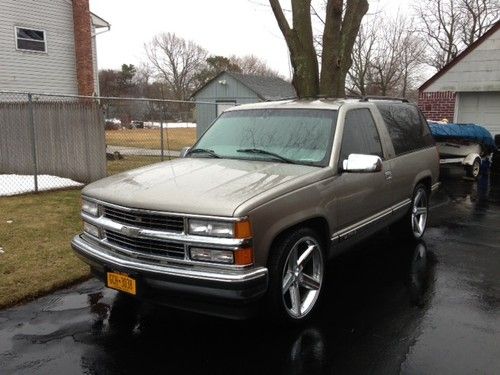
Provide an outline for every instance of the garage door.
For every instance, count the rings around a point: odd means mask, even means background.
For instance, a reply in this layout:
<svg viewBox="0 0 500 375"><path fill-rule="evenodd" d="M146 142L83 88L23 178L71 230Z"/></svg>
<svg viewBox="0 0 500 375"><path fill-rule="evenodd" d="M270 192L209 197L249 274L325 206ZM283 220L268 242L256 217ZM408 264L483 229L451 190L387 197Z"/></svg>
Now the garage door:
<svg viewBox="0 0 500 375"><path fill-rule="evenodd" d="M500 92L482 92L480 93L459 93L458 98L459 102L458 107L457 122L462 123L474 123L482 125L488 129L493 135L500 134Z"/></svg>

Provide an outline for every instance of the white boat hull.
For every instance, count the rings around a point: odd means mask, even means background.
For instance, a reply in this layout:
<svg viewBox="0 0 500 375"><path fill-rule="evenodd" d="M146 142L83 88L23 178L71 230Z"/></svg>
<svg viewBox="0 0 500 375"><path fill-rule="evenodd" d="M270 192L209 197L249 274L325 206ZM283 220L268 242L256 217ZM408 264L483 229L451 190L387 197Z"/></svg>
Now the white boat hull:
<svg viewBox="0 0 500 375"><path fill-rule="evenodd" d="M441 157L454 158L454 157L458 158L462 157L463 158L471 154L476 154L481 155L482 149L480 144L476 143L472 143L462 144L450 142L438 142L437 145L439 153Z"/></svg>

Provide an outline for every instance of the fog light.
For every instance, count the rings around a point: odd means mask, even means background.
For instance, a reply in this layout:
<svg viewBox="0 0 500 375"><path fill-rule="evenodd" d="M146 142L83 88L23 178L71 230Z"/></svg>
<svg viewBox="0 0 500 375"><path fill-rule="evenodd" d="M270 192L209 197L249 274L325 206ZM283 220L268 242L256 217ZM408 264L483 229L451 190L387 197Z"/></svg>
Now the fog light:
<svg viewBox="0 0 500 375"><path fill-rule="evenodd" d="M234 256L233 251L223 250L216 250L200 248L190 248L190 256L192 260L207 262L217 263L232 264L234 263Z"/></svg>
<svg viewBox="0 0 500 375"><path fill-rule="evenodd" d="M85 233L98 238L100 237L100 231L98 227L89 223L85 222L84 223L84 227L83 229Z"/></svg>

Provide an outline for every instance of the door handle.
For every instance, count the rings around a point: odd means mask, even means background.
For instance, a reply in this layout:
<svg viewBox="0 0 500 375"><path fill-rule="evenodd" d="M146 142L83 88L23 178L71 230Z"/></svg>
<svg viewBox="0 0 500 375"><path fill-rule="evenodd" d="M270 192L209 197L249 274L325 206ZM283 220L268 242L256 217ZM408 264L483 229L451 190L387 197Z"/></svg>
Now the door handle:
<svg viewBox="0 0 500 375"><path fill-rule="evenodd" d="M385 175L386 180L392 180L392 173L391 171L387 171L386 170Z"/></svg>

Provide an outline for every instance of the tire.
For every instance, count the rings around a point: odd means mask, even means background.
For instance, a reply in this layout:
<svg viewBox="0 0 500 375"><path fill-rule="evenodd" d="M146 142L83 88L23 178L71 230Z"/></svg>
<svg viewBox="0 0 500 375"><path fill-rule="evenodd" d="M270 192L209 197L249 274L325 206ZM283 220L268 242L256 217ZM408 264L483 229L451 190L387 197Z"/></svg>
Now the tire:
<svg viewBox="0 0 500 375"><path fill-rule="evenodd" d="M476 158L473 163L472 165L468 166L465 167L465 169L467 177L473 178L475 179L479 176L481 167L481 160L480 158Z"/></svg>
<svg viewBox="0 0 500 375"><path fill-rule="evenodd" d="M309 228L300 228L281 237L276 246L272 251L268 264L269 276L269 287L266 299L266 310L275 320L281 323L298 323L307 320L317 307L323 284L325 272L325 257L323 241L315 231Z"/></svg>
<svg viewBox="0 0 500 375"><path fill-rule="evenodd" d="M403 218L391 227L392 231L399 237L403 239L418 240L422 238L425 232L427 225L429 206L429 195L427 187L423 184L419 183L415 188L413 194L410 208Z"/></svg>

